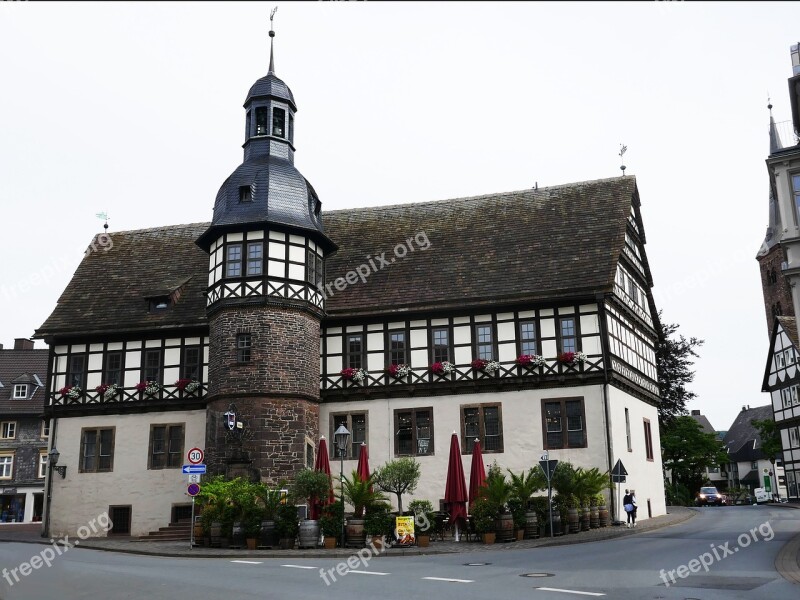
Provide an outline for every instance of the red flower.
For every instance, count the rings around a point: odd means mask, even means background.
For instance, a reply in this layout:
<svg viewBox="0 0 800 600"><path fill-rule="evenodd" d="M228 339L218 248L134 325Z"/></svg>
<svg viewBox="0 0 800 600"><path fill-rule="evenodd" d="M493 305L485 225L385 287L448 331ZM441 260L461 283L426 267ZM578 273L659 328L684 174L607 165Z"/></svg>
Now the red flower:
<svg viewBox="0 0 800 600"><path fill-rule="evenodd" d="M340 376L341 374L343 378L348 380L352 380L357 370L358 369L352 368L345 368L340 371Z"/></svg>
<svg viewBox="0 0 800 600"><path fill-rule="evenodd" d="M488 363L488 361L483 359L477 358L479 359L474 359L471 363L472 368L477 370L481 370L485 368Z"/></svg>
<svg viewBox="0 0 800 600"><path fill-rule="evenodd" d="M59 390L59 394L63 396L66 396L71 390L73 386L65 386Z"/></svg>
<svg viewBox="0 0 800 600"><path fill-rule="evenodd" d="M442 374L444 369L441 362L435 362L430 366L431 371L435 374Z"/></svg>
<svg viewBox="0 0 800 600"><path fill-rule="evenodd" d="M562 363L569 364L573 363L575 358L575 352L565 352L558 355L558 361Z"/></svg>
<svg viewBox="0 0 800 600"><path fill-rule="evenodd" d="M104 394L108 390L109 386L108 384L101 384L95 388L95 391L100 394Z"/></svg>
<svg viewBox="0 0 800 600"><path fill-rule="evenodd" d="M521 366L530 365L532 362L532 356L530 355L523 354L518 357L516 361L518 365L523 365Z"/></svg>
<svg viewBox="0 0 800 600"><path fill-rule="evenodd" d="M145 390L145 389L148 385L148 381L144 381L139 383L135 385L136 390L141 392Z"/></svg>
<svg viewBox="0 0 800 600"><path fill-rule="evenodd" d="M176 388L181 391L184 391L186 387L190 384L192 380L190 379L185 379L184 378L177 380L175 383Z"/></svg>

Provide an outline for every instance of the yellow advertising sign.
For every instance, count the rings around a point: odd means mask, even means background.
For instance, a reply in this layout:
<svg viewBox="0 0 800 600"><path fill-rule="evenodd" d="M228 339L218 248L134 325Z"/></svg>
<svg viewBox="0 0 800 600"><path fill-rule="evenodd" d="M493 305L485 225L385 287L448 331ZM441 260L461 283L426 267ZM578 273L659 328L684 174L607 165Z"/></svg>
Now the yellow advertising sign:
<svg viewBox="0 0 800 600"><path fill-rule="evenodd" d="M396 530L397 540L396 545L403 546L412 546L416 543L414 531L414 516L396 516Z"/></svg>

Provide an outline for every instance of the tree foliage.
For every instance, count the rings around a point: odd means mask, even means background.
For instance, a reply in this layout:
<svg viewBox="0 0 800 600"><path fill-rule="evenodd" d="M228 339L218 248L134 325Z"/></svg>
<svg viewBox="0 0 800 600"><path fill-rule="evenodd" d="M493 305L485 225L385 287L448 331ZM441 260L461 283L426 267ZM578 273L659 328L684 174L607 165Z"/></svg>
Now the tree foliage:
<svg viewBox="0 0 800 600"><path fill-rule="evenodd" d="M399 512L403 513L402 500L402 493L413 493L419 481L421 473L419 464L412 458L407 457L388 462L383 466L378 468L374 474L374 480L376 485L382 490L386 492L395 494L397 498Z"/></svg>
<svg viewBox="0 0 800 600"><path fill-rule="evenodd" d="M727 462L727 456L722 443L714 434L703 432L698 422L690 416L676 416L662 433L662 452L664 468L671 472L672 484L676 489L681 484L692 490L700 489L705 480L705 472L708 467L715 467Z"/></svg>
<svg viewBox="0 0 800 600"><path fill-rule="evenodd" d="M762 452L766 455L765 456L774 466L776 457L782 450L782 441L774 419L770 419L760 420L751 420L751 424L755 427L759 434Z"/></svg>
<svg viewBox="0 0 800 600"><path fill-rule="evenodd" d="M681 334L675 335L680 325L674 324L665 324L662 319L662 314L659 310L659 340L656 350L656 361L660 392L659 421L662 431L676 417L687 414L686 403L696 397L695 393L688 390L686 386L694 380L694 374L692 357L699 357L695 350L703 345L704 341L695 337L686 338Z"/></svg>

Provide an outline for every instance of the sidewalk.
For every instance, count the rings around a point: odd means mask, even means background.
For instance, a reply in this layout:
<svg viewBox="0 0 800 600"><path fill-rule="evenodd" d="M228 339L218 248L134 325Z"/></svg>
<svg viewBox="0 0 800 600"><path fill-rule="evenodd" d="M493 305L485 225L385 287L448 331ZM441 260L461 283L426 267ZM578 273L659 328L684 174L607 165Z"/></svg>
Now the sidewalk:
<svg viewBox="0 0 800 600"><path fill-rule="evenodd" d="M696 509L680 507L668 507L669 514L640 521L635 529L614 526L551 538L543 538L488 545L475 542L456 542L450 537L443 541L432 540L428 548L390 548L379 556L427 555L489 551L517 550L598 541L639 534L684 522L696 514ZM188 538L185 542L163 541L142 541L128 537L106 537L82 539L77 547L116 552L171 557L196 558L338 558L351 556L358 549L252 550L240 550L196 547L190 550ZM50 541L41 537L41 524L0 525L0 542L5 541L46 544Z"/></svg>

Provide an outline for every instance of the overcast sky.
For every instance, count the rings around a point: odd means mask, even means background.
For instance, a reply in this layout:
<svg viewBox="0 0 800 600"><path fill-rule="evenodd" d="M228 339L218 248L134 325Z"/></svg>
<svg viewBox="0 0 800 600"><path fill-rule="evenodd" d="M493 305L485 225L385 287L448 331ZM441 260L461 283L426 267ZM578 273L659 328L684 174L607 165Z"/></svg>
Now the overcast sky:
<svg viewBox="0 0 800 600"><path fill-rule="evenodd" d="M786 79L791 75L789 46L800 38L800 5L793 3L730 3L551 4L449 3L277 3L276 72L292 89L299 108L295 126L296 166L313 183L325 210L452 198L619 176L619 144L627 144L627 174L637 176L657 307L687 335L706 339L693 388L700 396L688 407L702 410L716 429L727 429L743 404L762 405L769 401L760 391L768 341L756 255L767 226L768 92L772 97L776 121L790 120ZM10 348L15 337L30 337L49 315L95 234L103 230L96 213L108 212L111 236L116 231L210 220L217 188L242 160L245 96L251 84L267 72L270 3L185 3L1 3L0 17L0 190L3 255L0 288L0 343Z"/></svg>

